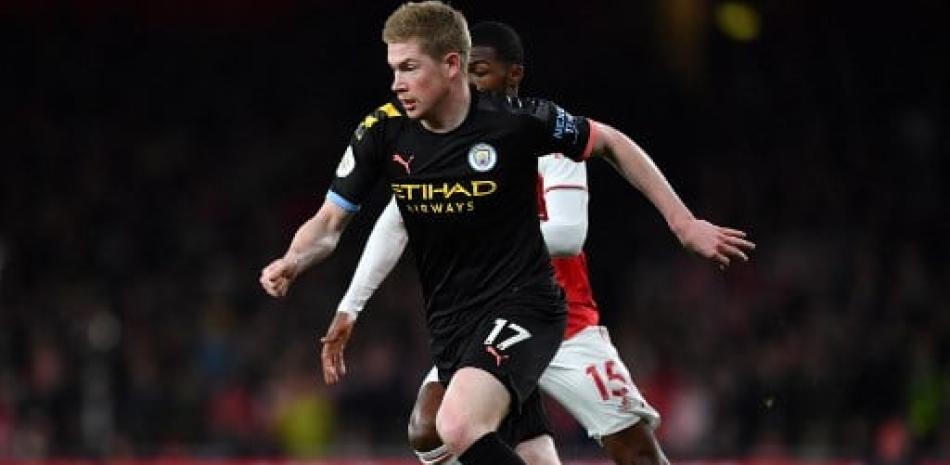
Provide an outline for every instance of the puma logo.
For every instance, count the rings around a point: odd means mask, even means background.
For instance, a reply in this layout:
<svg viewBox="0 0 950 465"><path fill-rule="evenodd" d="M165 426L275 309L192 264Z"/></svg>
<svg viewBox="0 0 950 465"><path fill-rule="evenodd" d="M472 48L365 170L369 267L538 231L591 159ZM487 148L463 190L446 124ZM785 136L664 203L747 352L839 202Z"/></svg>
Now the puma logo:
<svg viewBox="0 0 950 465"><path fill-rule="evenodd" d="M404 159L402 155L398 153L394 154L392 160L402 165L406 171L406 174L411 174L410 164L414 158L414 155L409 157L408 159Z"/></svg>
<svg viewBox="0 0 950 465"><path fill-rule="evenodd" d="M495 348L491 346L485 346L486 351L495 357L496 361L496 366L501 366L502 361L511 357L508 355L503 355L499 354Z"/></svg>

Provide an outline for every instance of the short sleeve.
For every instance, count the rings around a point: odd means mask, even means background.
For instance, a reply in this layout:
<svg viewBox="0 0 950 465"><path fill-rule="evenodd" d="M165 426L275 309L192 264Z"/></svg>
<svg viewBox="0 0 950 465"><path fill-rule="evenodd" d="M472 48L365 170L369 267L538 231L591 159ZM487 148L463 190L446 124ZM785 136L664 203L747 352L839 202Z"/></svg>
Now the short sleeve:
<svg viewBox="0 0 950 465"><path fill-rule="evenodd" d="M524 101L524 106L537 128L543 154L554 153L561 153L571 159L578 161L586 160L590 155L596 136L596 124L587 118L573 115L554 103L543 99L531 99Z"/></svg>
<svg viewBox="0 0 950 465"><path fill-rule="evenodd" d="M387 127L391 119L403 116L392 103L387 103L365 117L355 131L335 171L335 177L326 198L346 211L355 212L375 185L382 171L381 154L385 149Z"/></svg>

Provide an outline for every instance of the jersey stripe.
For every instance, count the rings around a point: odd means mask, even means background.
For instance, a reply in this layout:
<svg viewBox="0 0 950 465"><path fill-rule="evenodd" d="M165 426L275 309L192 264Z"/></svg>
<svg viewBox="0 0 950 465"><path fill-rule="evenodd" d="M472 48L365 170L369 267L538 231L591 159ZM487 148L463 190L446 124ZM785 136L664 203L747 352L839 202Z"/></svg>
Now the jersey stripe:
<svg viewBox="0 0 950 465"><path fill-rule="evenodd" d="M580 190L587 191L586 186L581 185L561 184L559 185L553 185L545 188L544 193L549 192L553 190L557 190L561 189L568 190Z"/></svg>
<svg viewBox="0 0 950 465"><path fill-rule="evenodd" d="M358 211L360 208L360 206L349 201L340 195L330 189L327 193L326 198L344 210L352 213Z"/></svg>
<svg viewBox="0 0 950 465"><path fill-rule="evenodd" d="M587 144L582 155L582 160L587 160L590 156L594 146L599 131L598 127L598 123L593 120L588 118L589 132L590 132Z"/></svg>

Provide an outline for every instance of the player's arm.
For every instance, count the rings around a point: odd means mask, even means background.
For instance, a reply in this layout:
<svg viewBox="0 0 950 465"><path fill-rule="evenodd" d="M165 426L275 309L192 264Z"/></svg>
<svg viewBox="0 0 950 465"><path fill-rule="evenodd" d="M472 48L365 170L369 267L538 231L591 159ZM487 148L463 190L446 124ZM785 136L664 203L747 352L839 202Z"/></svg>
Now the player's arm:
<svg viewBox="0 0 950 465"><path fill-rule="evenodd" d="M401 115L391 103L382 106L366 117L354 132L337 168L325 201L317 213L297 230L286 253L263 268L259 281L266 292L275 297L283 297L297 276L312 265L326 258L336 248L340 235L351 217L359 210L361 202L375 184L381 172L380 157L385 151L384 137L386 124L391 116L396 117Z"/></svg>
<svg viewBox="0 0 950 465"><path fill-rule="evenodd" d="M661 213L669 226L683 246L703 257L717 262L722 269L728 266L733 259L749 260L745 253L755 248L755 244L745 239L746 235L743 231L719 226L696 218L681 200L664 176L644 150L623 133L605 124L590 121L591 155L603 157L609 162L633 185L644 194Z"/></svg>
<svg viewBox="0 0 950 465"><path fill-rule="evenodd" d="M543 181L542 185L546 218L541 223L541 230L545 243L552 258L571 257L581 254L588 230L588 198L586 168L583 162L575 162L560 155L549 155L539 159L539 173Z"/></svg>
<svg viewBox="0 0 950 465"><path fill-rule="evenodd" d="M401 215L393 197L384 209L377 220L365 246L348 288L336 309L340 312L346 312L355 320L364 307L366 303L381 283L391 272L404 252L408 239L408 235L402 220Z"/></svg>
<svg viewBox="0 0 950 465"><path fill-rule="evenodd" d="M581 253L585 242L588 228L587 215L587 191L558 189L545 192L545 198L548 214L548 220L541 223L541 228L545 243L552 258L567 257L572 257Z"/></svg>
<svg viewBox="0 0 950 465"><path fill-rule="evenodd" d="M335 250L341 234L352 216L350 212L328 199L323 204L316 214L301 225L296 232L285 254L262 269L259 281L266 292L273 297L284 297L290 286L299 274L327 257Z"/></svg>
<svg viewBox="0 0 950 465"><path fill-rule="evenodd" d="M325 383L332 384L337 383L346 372L344 353L345 347L351 335L357 316L380 284L396 265L406 246L408 236L399 211L393 198L379 217L368 239L348 289L337 307L337 312L325 336L320 339L322 343L321 358Z"/></svg>

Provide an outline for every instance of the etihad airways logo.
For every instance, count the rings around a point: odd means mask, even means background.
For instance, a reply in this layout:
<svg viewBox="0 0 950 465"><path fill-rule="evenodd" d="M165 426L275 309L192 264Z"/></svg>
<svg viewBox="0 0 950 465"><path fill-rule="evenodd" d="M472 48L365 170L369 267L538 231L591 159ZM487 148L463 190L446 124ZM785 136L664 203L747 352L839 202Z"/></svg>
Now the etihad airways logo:
<svg viewBox="0 0 950 465"><path fill-rule="evenodd" d="M459 214L475 211L477 204L477 199L492 195L498 190L498 185L495 181L487 180L471 180L467 181L432 183L392 183L391 187L394 195L404 206L407 212L415 214L432 214L436 215Z"/></svg>
<svg viewBox="0 0 950 465"><path fill-rule="evenodd" d="M465 182L419 183L395 183L391 185L393 193L397 199L409 201L454 200L488 196L497 191L497 182L489 180L474 180Z"/></svg>

